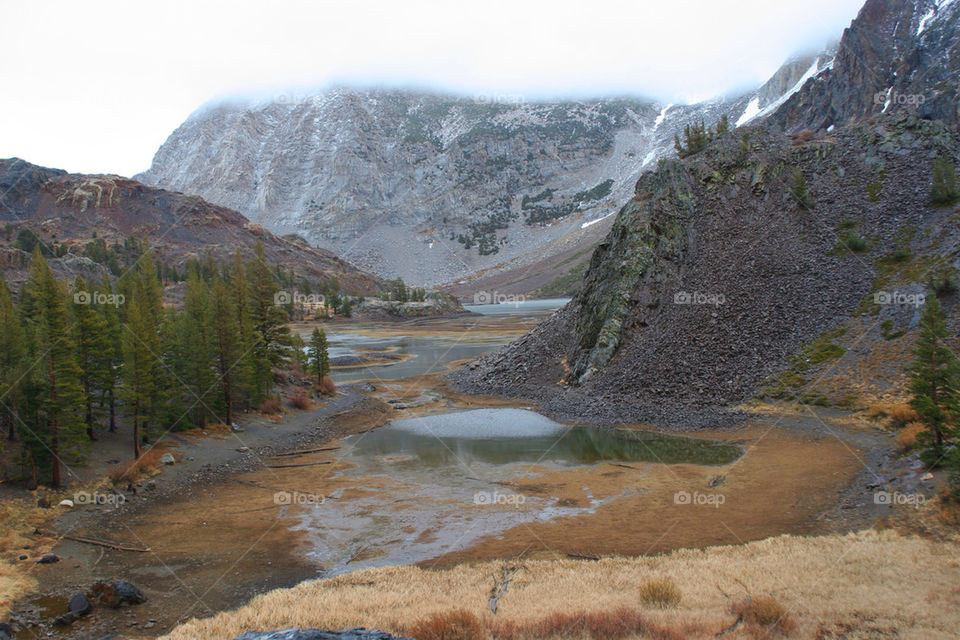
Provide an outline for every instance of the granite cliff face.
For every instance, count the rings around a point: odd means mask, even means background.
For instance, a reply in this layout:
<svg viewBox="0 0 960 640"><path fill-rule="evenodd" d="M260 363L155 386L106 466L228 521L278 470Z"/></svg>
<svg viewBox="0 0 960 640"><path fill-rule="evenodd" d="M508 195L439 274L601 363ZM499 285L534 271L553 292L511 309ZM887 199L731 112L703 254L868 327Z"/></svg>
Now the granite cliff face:
<svg viewBox="0 0 960 640"><path fill-rule="evenodd" d="M824 68L830 61L829 53L792 60L761 88L746 95L680 107L633 99L526 104L517 96L481 96L469 99L407 91L334 89L312 96L289 96L263 103L224 103L197 110L159 149L149 170L137 177L147 184L198 195L239 211L277 233L294 232L358 265L388 277L399 275L415 285L446 282L534 253L566 235L576 236L588 222L609 226L619 202L628 197L639 174L673 151L673 136L698 119L712 125L725 113L732 122L753 118L798 88L798 81Z"/></svg>
<svg viewBox="0 0 960 640"><path fill-rule="evenodd" d="M899 110L915 111L923 117L953 123L960 121L957 99L960 73L960 4L952 0L869 0L851 25L844 33L833 64L789 98L770 121L789 130L818 130L847 125L867 117Z"/></svg>

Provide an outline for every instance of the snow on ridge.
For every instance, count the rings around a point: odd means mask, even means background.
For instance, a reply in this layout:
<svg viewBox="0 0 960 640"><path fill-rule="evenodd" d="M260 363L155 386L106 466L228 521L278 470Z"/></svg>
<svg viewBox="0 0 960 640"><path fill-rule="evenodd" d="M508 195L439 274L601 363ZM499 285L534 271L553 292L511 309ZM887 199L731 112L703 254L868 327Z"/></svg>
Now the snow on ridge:
<svg viewBox="0 0 960 640"><path fill-rule="evenodd" d="M663 108L660 113L656 118L654 122L654 130L656 130L664 120L667 112L673 105L673 103L670 103Z"/></svg>
<svg viewBox="0 0 960 640"><path fill-rule="evenodd" d="M755 98L750 102L743 114L736 124L738 127L755 118L769 115L783 104L793 95L800 90L805 83L811 78L816 76L820 70L820 57L817 57L799 80L795 84L792 88L782 95L777 99L755 113L750 114L753 108L759 107L759 99Z"/></svg>
<svg viewBox="0 0 960 640"><path fill-rule="evenodd" d="M748 104L744 110L744 112L736 122L734 127L738 127L748 122L760 113L759 102L759 97L754 97Z"/></svg>
<svg viewBox="0 0 960 640"><path fill-rule="evenodd" d="M580 228L583 229L587 228L617 213L616 210L599 218L582 223Z"/></svg>

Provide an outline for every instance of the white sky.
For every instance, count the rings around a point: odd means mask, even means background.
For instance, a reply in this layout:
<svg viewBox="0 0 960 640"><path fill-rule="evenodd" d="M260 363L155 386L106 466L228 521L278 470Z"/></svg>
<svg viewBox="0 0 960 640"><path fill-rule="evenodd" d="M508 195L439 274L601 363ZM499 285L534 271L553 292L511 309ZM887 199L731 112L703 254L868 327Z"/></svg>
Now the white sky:
<svg viewBox="0 0 960 640"><path fill-rule="evenodd" d="M0 157L18 156L32 162L76 172L108 172L130 175L147 168L157 147L195 108L217 96L282 91L286 88L342 83L361 85L418 86L465 93L520 95L526 100L564 96L644 95L668 102L694 101L764 81L788 56L838 38L860 7L862 0L596 0L504 1L352 0L186 1L0 0L0 79Z"/></svg>

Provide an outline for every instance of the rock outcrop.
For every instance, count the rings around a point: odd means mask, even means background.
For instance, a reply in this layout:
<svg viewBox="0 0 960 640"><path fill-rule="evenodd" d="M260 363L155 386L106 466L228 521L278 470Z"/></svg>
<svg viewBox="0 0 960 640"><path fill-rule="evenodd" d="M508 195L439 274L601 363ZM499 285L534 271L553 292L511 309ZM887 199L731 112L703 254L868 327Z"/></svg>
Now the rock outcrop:
<svg viewBox="0 0 960 640"><path fill-rule="evenodd" d="M96 240L123 245L127 238L146 239L158 258L169 264L181 265L190 257L228 259L238 249L248 258L258 239L262 242L267 259L315 282L324 283L336 278L344 292L369 295L381 291L382 282L325 250L313 248L302 239L294 237L280 237L253 223L236 211L212 204L197 196L189 196L147 186L131 179L109 175L79 175L41 167L16 158L0 160L0 229L0 265L13 283L24 279L30 256L14 245L21 231L30 230L47 246L61 245L64 249L51 260L51 267L61 276L79 275L95 283L109 272L107 268L83 255L85 244Z"/></svg>

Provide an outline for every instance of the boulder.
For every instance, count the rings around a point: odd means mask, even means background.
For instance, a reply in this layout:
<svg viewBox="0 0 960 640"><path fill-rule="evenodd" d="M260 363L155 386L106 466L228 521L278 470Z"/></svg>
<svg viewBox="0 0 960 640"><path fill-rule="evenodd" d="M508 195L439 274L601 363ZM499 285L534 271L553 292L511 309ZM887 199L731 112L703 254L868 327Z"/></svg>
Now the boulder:
<svg viewBox="0 0 960 640"><path fill-rule="evenodd" d="M79 592L71 596L69 603L69 611L79 616L87 615L92 610L92 606L85 593Z"/></svg>
<svg viewBox="0 0 960 640"><path fill-rule="evenodd" d="M362 627L336 631L313 629L301 629L295 628L283 630L259 632L251 631L238 636L233 640L414 640L410 638L402 638L377 630L368 630Z"/></svg>
<svg viewBox="0 0 960 640"><path fill-rule="evenodd" d="M148 599L135 585L124 580L115 579L108 581L98 581L92 585L87 595L94 605L118 608L124 604L131 605L141 604Z"/></svg>
<svg viewBox="0 0 960 640"><path fill-rule="evenodd" d="M55 563L60 561L60 557L55 554L49 553L50 554L45 554L39 559L37 561L38 564L50 564Z"/></svg>
<svg viewBox="0 0 960 640"><path fill-rule="evenodd" d="M159 462L166 465L172 465L176 463L176 461L174 457L171 453L167 452L162 455L159 459Z"/></svg>

